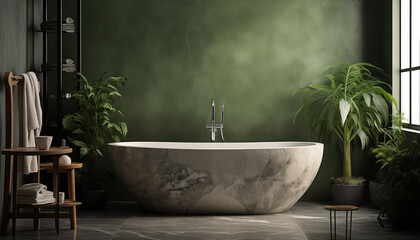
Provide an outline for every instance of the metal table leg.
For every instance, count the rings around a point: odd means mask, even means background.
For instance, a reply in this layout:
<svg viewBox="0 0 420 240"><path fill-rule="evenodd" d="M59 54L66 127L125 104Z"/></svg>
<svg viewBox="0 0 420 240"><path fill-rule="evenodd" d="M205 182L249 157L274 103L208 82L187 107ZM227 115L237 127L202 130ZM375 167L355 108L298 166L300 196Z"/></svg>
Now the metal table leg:
<svg viewBox="0 0 420 240"><path fill-rule="evenodd" d="M348 229L348 211L346 211L346 230L345 235L346 233L346 238L345 239L347 240L347 237L348 233L347 235Z"/></svg>
<svg viewBox="0 0 420 240"><path fill-rule="evenodd" d="M332 212L330 209L330 239L332 240Z"/></svg>
<svg viewBox="0 0 420 240"><path fill-rule="evenodd" d="M334 239L336 239L336 212L334 209Z"/></svg>
<svg viewBox="0 0 420 240"><path fill-rule="evenodd" d="M352 209L350 212L350 231L349 235L350 235L349 239L351 240L351 236L352 222Z"/></svg>

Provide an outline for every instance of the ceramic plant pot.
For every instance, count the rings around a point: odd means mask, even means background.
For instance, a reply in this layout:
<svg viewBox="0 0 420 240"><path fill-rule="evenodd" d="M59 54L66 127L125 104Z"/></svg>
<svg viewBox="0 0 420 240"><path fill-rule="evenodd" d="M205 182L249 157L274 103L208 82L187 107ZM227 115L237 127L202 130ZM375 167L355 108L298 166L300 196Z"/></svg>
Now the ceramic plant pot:
<svg viewBox="0 0 420 240"><path fill-rule="evenodd" d="M377 180L373 180L369 182L369 192L371 201L374 208L378 209L380 208L380 204L382 195L382 191L378 188L379 184L379 181Z"/></svg>
<svg viewBox="0 0 420 240"><path fill-rule="evenodd" d="M101 189L97 190L86 189L82 190L82 204L85 209L90 210L102 210L106 208L108 200L108 194L107 190Z"/></svg>
<svg viewBox="0 0 420 240"><path fill-rule="evenodd" d="M335 204L340 205L349 205L360 206L363 198L364 186L364 184L358 185L347 185L335 184L331 183L330 186L332 197Z"/></svg>

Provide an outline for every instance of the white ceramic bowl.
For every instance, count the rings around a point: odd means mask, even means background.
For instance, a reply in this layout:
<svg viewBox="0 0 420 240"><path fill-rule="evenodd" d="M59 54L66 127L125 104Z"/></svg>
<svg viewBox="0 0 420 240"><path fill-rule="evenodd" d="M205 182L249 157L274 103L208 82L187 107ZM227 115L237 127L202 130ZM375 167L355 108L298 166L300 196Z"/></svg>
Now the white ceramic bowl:
<svg viewBox="0 0 420 240"><path fill-rule="evenodd" d="M53 137L51 136L38 136L36 137L35 138L35 143L37 147L41 150L48 150L50 148Z"/></svg>

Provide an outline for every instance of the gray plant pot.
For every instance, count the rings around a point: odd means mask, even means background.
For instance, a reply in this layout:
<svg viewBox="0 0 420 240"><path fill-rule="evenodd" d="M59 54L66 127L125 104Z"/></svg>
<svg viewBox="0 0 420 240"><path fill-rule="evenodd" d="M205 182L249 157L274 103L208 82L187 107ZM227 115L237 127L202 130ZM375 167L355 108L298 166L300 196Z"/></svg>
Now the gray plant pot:
<svg viewBox="0 0 420 240"><path fill-rule="evenodd" d="M382 195L382 191L378 188L379 182L378 180L373 180L369 182L369 192L371 201L374 208L378 209L380 208L380 204Z"/></svg>
<svg viewBox="0 0 420 240"><path fill-rule="evenodd" d="M364 184L360 185L347 185L335 184L331 183L330 186L332 197L335 204L340 205L349 205L360 206L363 198L364 186Z"/></svg>

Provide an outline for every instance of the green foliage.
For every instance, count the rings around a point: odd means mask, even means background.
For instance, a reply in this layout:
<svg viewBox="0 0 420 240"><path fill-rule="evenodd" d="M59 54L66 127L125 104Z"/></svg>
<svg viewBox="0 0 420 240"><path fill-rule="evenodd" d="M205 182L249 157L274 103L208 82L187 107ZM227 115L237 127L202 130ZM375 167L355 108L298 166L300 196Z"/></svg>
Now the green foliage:
<svg viewBox="0 0 420 240"><path fill-rule="evenodd" d="M393 116L393 127L384 129L383 130L384 139L376 147L372 148L372 152L377 160L377 163L381 164L381 171L382 175L380 187L383 193L381 200L381 210L385 212L392 218L397 218L404 210L404 206L412 212L417 208L417 204L420 200L420 146L419 142L415 141L407 148L402 147L407 138L402 130L402 114L397 114Z"/></svg>
<svg viewBox="0 0 420 240"><path fill-rule="evenodd" d="M402 154L396 154L392 160L387 162L383 169L385 174L384 175L383 184L379 185L383 191L381 209L391 215L397 211L399 206L404 205L412 206L414 210L420 201L420 144L418 141L414 141Z"/></svg>
<svg viewBox="0 0 420 240"><path fill-rule="evenodd" d="M383 141L379 143L374 147L371 148L371 151L374 155L377 160L376 163L381 164L381 169L387 166L391 162L398 156L404 156L408 153L408 149L400 149L402 143L406 140L406 136L402 130L402 114L397 114L392 117L393 119L392 121L393 123L391 128L384 128L382 131L384 137Z"/></svg>
<svg viewBox="0 0 420 240"><path fill-rule="evenodd" d="M331 177L330 179L331 183L345 185L360 185L366 182L366 179L363 177L346 177L343 176L339 177Z"/></svg>
<svg viewBox="0 0 420 240"><path fill-rule="evenodd" d="M312 92L304 101L294 117L301 113L305 115L309 116L308 128L310 136L317 132L320 141L329 142L333 133L342 141L344 154L343 161L343 175L351 177L351 159L349 145L356 137L361 141L362 149L368 144L369 138L377 142L383 126L387 126L389 117L389 107L393 104L397 107L395 99L381 86L391 88L388 84L380 80L372 74L372 70L383 75L383 71L379 68L367 63L357 63L352 65L344 63L340 63L329 67L323 72L323 80L326 84L318 85L309 85L303 88L296 90L295 93L304 90L308 90Z"/></svg>
<svg viewBox="0 0 420 240"><path fill-rule="evenodd" d="M100 147L104 145L110 139L116 142L120 141L121 137L125 137L127 133L127 125L123 122L117 120L118 115L122 117L123 115L120 111L113 107L116 98L121 96L117 88L125 85L126 79L121 77L111 77L104 79L104 74L97 80L89 81L80 73L78 73L81 89L72 95L78 101L78 110L74 113L65 115L62 122L63 126L67 133L69 141L76 146L80 147L80 155L84 162L84 168L80 173L84 183L91 185L97 185L101 180L100 173L95 165L98 158L103 156Z"/></svg>

